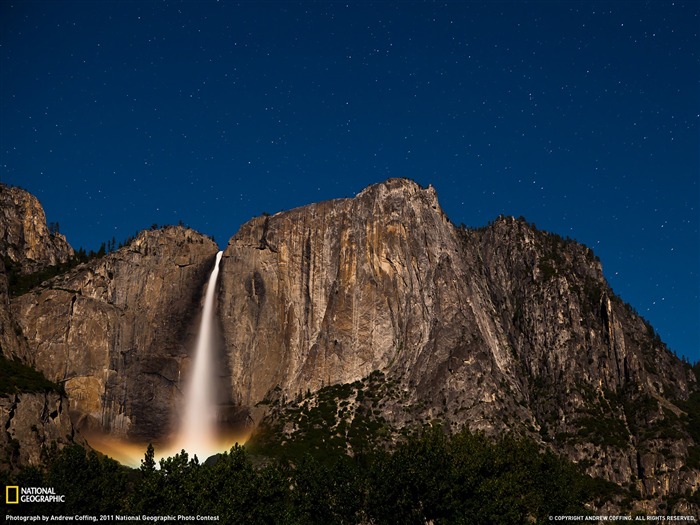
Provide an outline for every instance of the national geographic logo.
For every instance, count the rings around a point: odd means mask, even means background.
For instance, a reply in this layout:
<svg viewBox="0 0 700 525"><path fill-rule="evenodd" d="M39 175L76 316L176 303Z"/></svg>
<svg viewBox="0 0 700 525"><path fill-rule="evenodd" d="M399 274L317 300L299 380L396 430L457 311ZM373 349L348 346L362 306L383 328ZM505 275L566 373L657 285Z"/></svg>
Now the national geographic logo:
<svg viewBox="0 0 700 525"><path fill-rule="evenodd" d="M6 486L6 504L33 503L65 503L65 495L57 494L53 487L30 487Z"/></svg>

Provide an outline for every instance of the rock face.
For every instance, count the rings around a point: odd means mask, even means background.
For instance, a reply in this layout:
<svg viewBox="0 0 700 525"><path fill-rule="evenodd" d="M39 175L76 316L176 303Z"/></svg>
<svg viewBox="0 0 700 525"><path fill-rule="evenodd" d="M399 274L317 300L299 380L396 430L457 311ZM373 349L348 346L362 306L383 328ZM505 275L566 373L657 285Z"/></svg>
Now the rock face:
<svg viewBox="0 0 700 525"><path fill-rule="evenodd" d="M35 197L18 188L9 188L0 183L0 354L9 360L29 355L29 349L20 327L11 313L6 269L3 258L14 264L25 274L71 259L73 251L61 234L48 232L43 209ZM63 409L67 402L66 398L56 392L47 391L43 393L18 393L0 396L0 423L3 429L0 433L0 450L4 456L0 460L0 468L6 469L20 466L41 464L43 449L53 443L60 447L66 443L84 442L75 432L68 414Z"/></svg>
<svg viewBox="0 0 700 525"><path fill-rule="evenodd" d="M22 336L21 330L19 326L15 321L10 311L10 305L8 291L8 281L3 261L0 258L0 354L9 359L23 355L27 355L28 351L25 339Z"/></svg>
<svg viewBox="0 0 700 525"><path fill-rule="evenodd" d="M376 370L389 370L409 386L415 399L438 399L441 407L443 394L454 397L454 403L466 402L463 390L476 376L484 379L479 385L472 385L474 399L505 408L504 399L491 399L501 381L518 384L507 348L507 336L496 321L497 311L490 301L484 280L471 278L478 254L467 252L456 231L439 207L435 192L404 180L392 180L365 190L354 199L326 202L251 221L231 240L224 254L221 273L220 313L233 376L232 384L241 403L253 406L277 385L290 394L316 390L324 385L353 382ZM478 403L464 407L463 419L486 425Z"/></svg>
<svg viewBox="0 0 700 525"><path fill-rule="evenodd" d="M44 210L36 197L21 189L0 184L0 256L8 258L19 265L23 273L31 273L56 264L67 261L74 256L74 252L64 236L57 232L50 232L47 226Z"/></svg>
<svg viewBox="0 0 700 525"><path fill-rule="evenodd" d="M218 247L211 239L183 227L168 227L161 230L144 231L129 245L104 257L79 266L67 273L51 280L47 284L13 300L12 308L30 348L24 360L43 372L50 380L63 384L70 400L70 411L80 430L105 430L116 436L147 440L162 436L169 430L171 418L181 397L179 373L189 365L188 342L193 321L197 316L203 286L212 267Z"/></svg>
<svg viewBox="0 0 700 525"><path fill-rule="evenodd" d="M678 419L686 415L682 409L691 394L699 391L696 378L691 369L671 354L649 325L613 293L604 279L599 261L588 248L555 235L537 231L522 221L503 218L480 232L464 232L465 237L478 243L491 298L499 313L498 321L506 333L525 396L524 400L535 420L534 426L544 441L576 461L589 465L589 471L621 484L633 484L643 494L649 496L695 490L700 480L697 469L685 469L690 447L695 445Z"/></svg>
<svg viewBox="0 0 700 525"><path fill-rule="evenodd" d="M22 393L0 398L0 421L4 431L0 433L0 448L5 456L0 463L6 467L11 467L31 465L38 466L42 464L43 449L53 442L60 446L74 442L85 443L82 439L76 435L65 407L67 400L59 394L54 392L44 393Z"/></svg>
<svg viewBox="0 0 700 525"><path fill-rule="evenodd" d="M231 373L232 398L248 408L280 392L289 398L330 384L353 383L380 369L399 393L382 405L382 415L396 427L437 420L455 429L465 425L492 433L510 429L525 432L576 460L585 461L589 471L620 483L633 483L645 494L663 494L698 487L698 470L683 468L693 442L686 431L662 432L684 415L680 407L698 387L692 371L671 354L638 315L613 294L603 277L600 263L587 247L535 229L522 220L501 218L482 230L456 229L440 209L434 189L423 189L411 181L394 179L366 189L355 198L325 202L250 221L230 240L222 261L219 308Z"/></svg>
<svg viewBox="0 0 700 525"><path fill-rule="evenodd" d="M270 405L259 403L274 398L282 401L332 385L355 383L346 413L361 405L358 391L383 382L381 399L370 407L395 429L436 421L455 430L465 425L493 434L507 430L523 433L585 465L589 472L633 488L650 497L698 489L700 441L687 422L700 421L700 394L694 372L671 354L646 323L614 294L606 282L599 262L590 249L512 218L500 218L482 229L456 228L442 212L435 191L402 179L394 179L365 189L354 198L319 203L247 222L229 242L221 264L218 307L226 363L218 368L227 386L226 399L260 423ZM78 267L11 301L12 312L28 345L17 350L23 359L66 387L73 416L82 428L99 428L118 436L149 440L164 436L181 395L180 377L187 377L189 342L205 284L218 249L213 241L189 229L173 227L141 233L128 247Z"/></svg>

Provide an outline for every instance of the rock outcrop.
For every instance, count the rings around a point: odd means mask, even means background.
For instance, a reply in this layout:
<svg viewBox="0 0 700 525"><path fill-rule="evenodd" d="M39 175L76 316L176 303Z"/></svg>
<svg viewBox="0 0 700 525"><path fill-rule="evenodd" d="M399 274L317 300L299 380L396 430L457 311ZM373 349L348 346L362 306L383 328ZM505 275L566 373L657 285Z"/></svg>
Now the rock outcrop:
<svg viewBox="0 0 700 525"><path fill-rule="evenodd" d="M456 430L464 425L493 434L510 431L524 434L584 465L589 471L653 498L699 488L697 435L690 433L688 422L700 420L697 381L692 370L672 355L646 322L610 290L596 256L586 246L539 230L522 220L502 217L481 229L456 228L442 212L435 191L401 178L369 187L354 198L319 203L249 221L230 240L221 263L218 308L225 362L219 369L231 403L259 423L275 398L279 405L330 385L353 384L342 417L351 417L355 409L368 410L396 430L430 422ZM189 229L173 227L142 233L128 246L77 268L12 301L12 310L27 344L20 356L66 388L72 413L82 428L100 428L115 435L145 440L161 438L170 428L170 417L180 398L180 377L187 377L188 351L204 285L218 249L213 241ZM363 394L382 382L382 396Z"/></svg>
<svg viewBox="0 0 700 525"><path fill-rule="evenodd" d="M66 398L55 392L46 392L42 393L19 393L0 398L0 423L3 429L0 433L0 450L5 455L0 462L5 468L31 465L39 466L43 463L45 451L53 442L59 447L76 442L85 444L83 439L76 435L69 416L65 408Z"/></svg>
<svg viewBox="0 0 700 525"><path fill-rule="evenodd" d="M73 255L73 250L61 234L48 232L43 209L35 197L18 188L9 188L0 183L0 356L10 360L29 356L29 348L20 327L11 312L7 273L4 261L11 263L23 273L29 273L69 260ZM17 392L0 396L0 450L3 456L0 462L0 468L8 469L29 465L40 466L45 448L54 444L59 447L72 442L84 443L81 437L76 435L68 413L63 409L68 400L59 393L48 390L44 392L24 392L16 388Z"/></svg>
<svg viewBox="0 0 700 525"><path fill-rule="evenodd" d="M396 428L436 420L456 430L464 425L493 434L511 429L524 432L587 466L590 472L620 483L631 483L645 494L664 494L698 487L698 469L681 469L694 443L678 421L683 414L681 406L698 387L692 371L669 352L647 324L610 291L594 253L582 245L536 229L522 220L501 218L482 230L456 229L441 210L434 190L397 178L368 188L354 198L325 202L250 221L230 240L222 261L219 309L231 372L232 398L249 408L272 396L291 398L331 384L352 383L379 369L395 387L396 395L382 403L381 414ZM654 425L675 428L679 433L656 431Z"/></svg>
<svg viewBox="0 0 700 525"><path fill-rule="evenodd" d="M499 323L507 334L526 396L525 401L534 416L535 429L544 441L569 457L588 466L589 472L625 485L632 484L644 495L663 495L697 489L699 481L698 470L684 469L691 447L697 446L682 429L684 425L678 419L687 416L682 408L698 386L692 370L669 351L650 326L614 293L604 279L600 263L591 250L573 241L540 231L521 220L502 219L481 231L463 233L478 243L492 300L499 312Z"/></svg>
<svg viewBox="0 0 700 525"><path fill-rule="evenodd" d="M23 355L27 355L28 351L25 340L22 335L21 330L19 326L14 319L10 311L10 303L8 289L8 281L3 261L0 258L0 355L10 359Z"/></svg>
<svg viewBox="0 0 700 525"><path fill-rule="evenodd" d="M143 231L130 245L82 265L13 300L12 308L31 349L22 359L40 370L51 380L63 384L70 400L70 411L79 429L87 431L106 431L116 436L147 440L163 436L169 430L171 418L181 397L180 376L189 363L190 328L197 315L203 286L212 267L218 247L211 239L184 227L167 227L160 230Z"/></svg>
<svg viewBox="0 0 700 525"><path fill-rule="evenodd" d="M56 264L66 262L74 256L74 252L64 236L57 231L51 232L47 226L45 214L43 208L35 196L18 187L9 187L0 183L0 257L4 257L17 264L23 273L31 273Z"/></svg>
<svg viewBox="0 0 700 525"><path fill-rule="evenodd" d="M376 370L391 371L409 390L408 404L429 403L421 417L434 418L445 407L461 410L461 419L486 430L495 423L485 420L484 405L501 412L512 405L521 419L529 416L517 407L518 398L494 395L505 380L521 398L525 395L512 365L515 356L508 352L508 337L496 320L498 316L483 279L473 279L478 253L466 251L456 231L440 208L433 188L424 190L410 181L395 179L363 191L356 198L326 202L251 221L230 241L222 262L219 312L230 360L235 398L245 405L254 405L276 386L291 394L317 390L324 385L353 382Z"/></svg>

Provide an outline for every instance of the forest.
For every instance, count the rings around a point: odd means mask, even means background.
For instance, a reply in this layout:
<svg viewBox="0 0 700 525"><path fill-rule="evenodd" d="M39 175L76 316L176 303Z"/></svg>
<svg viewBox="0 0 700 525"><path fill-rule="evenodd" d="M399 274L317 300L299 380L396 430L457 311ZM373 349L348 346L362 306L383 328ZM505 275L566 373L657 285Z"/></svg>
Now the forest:
<svg viewBox="0 0 700 525"><path fill-rule="evenodd" d="M378 448L353 457L341 454L320 460L309 454L298 459L259 457L238 444L203 463L184 452L156 463L154 447L148 446L139 469L128 469L111 459L76 445L46 450L44 468L29 467L13 474L1 473L3 485L54 487L55 493L65 495L65 504L22 504L6 507L7 514L19 514L166 515L217 515L221 523L330 524L374 523L435 524L471 523L508 524L529 522L546 523L552 515L582 515L594 513L585 503L600 505L614 496L623 505L626 496L618 486L583 474L578 467L547 451L542 452L534 442L508 435L495 440L465 430L449 437L442 429L426 427L398 444L392 451Z"/></svg>

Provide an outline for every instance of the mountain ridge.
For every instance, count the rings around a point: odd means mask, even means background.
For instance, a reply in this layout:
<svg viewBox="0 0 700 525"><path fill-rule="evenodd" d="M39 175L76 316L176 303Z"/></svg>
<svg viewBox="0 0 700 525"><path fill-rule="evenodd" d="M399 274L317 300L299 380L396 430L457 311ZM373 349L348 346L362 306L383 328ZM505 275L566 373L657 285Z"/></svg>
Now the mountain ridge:
<svg viewBox="0 0 700 525"><path fill-rule="evenodd" d="M440 209L435 191L398 178L365 189L354 199L320 203L248 222L228 244L222 264L220 313L233 373L234 397L252 406L277 386L291 398L330 384L350 384L379 369L409 394L404 404L415 410L410 415L397 405L381 414L398 427L439 417L454 430L466 424L475 431L500 432L521 421L532 436L557 444L557 450L579 461L592 461L589 471L620 483L653 471L634 482L646 494L662 493L670 485L695 487L697 474L678 473L693 441L678 445L670 464L657 451L672 447L663 438L641 439L650 450L639 448L636 427L670 419L681 410L668 398L684 400L698 387L694 374L667 349L641 318L614 294L603 277L601 264L588 247L535 229L523 221L504 217L479 230L455 228ZM638 415L624 405L646 407L643 424L630 421Z"/></svg>
<svg viewBox="0 0 700 525"><path fill-rule="evenodd" d="M423 422L437 422L454 432L463 427L492 434L517 431L585 466L587 472L638 490L642 497L655 498L697 490L699 482L698 439L689 429L698 383L693 371L669 351L650 326L610 289L594 252L581 244L537 229L522 220L502 217L479 229L455 227L440 208L435 190L404 179L393 179L365 188L355 198L326 201L250 220L228 242L221 264L218 304L222 346L220 377L223 399L234 422L260 424L274 416L270 401L282 407L330 386L353 385L379 371L396 392L371 407L393 433ZM169 332L187 340L203 285L218 247L194 231L174 227L142 233L128 246L49 281L45 285L12 300L10 309L28 345L24 359L67 387L75 422L127 437L159 438L169 430L171 415L181 399L180 378L188 369L187 342L173 340ZM335 428L365 402L357 402L357 389L353 398L337 398ZM154 322L154 336L144 339L142 331ZM299 430L288 420L289 437Z"/></svg>

